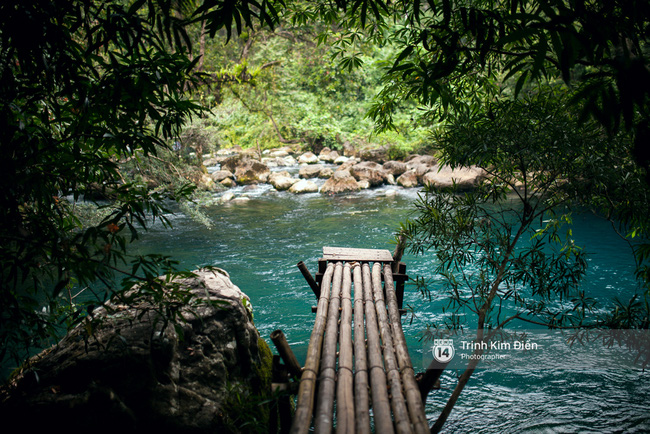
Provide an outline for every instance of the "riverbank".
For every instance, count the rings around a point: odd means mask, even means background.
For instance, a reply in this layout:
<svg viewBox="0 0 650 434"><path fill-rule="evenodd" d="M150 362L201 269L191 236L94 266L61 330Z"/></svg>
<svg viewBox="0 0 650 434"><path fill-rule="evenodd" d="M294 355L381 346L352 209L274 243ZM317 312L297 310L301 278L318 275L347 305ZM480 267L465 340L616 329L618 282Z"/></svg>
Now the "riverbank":
<svg viewBox="0 0 650 434"><path fill-rule="evenodd" d="M347 193L387 186L410 188L432 185L437 188L449 187L454 184L460 189L472 189L485 175L483 170L473 167L453 170L447 166L440 164L434 156L413 154L403 161L389 159L380 152L357 152L353 150L342 152L325 148L317 155L311 152L298 152L289 146L260 152L231 148L219 150L213 155L204 156L203 164L207 170L200 184L201 189L221 192L220 201L245 200L250 197L247 193L255 187L242 188L240 187L266 185L277 191L286 191L296 194L314 193L327 194ZM399 194L396 189L388 189L385 194L394 195Z"/></svg>

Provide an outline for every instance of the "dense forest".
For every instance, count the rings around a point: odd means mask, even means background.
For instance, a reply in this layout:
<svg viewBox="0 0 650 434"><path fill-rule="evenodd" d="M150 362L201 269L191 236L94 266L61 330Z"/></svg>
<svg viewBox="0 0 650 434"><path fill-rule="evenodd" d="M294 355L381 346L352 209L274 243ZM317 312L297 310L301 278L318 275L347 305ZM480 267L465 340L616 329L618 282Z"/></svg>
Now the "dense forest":
<svg viewBox="0 0 650 434"><path fill-rule="evenodd" d="M513 319L491 315L505 299L521 308L517 318L547 326L604 329L648 329L649 323L650 244L646 242L649 230L650 128L649 4L641 0L532 2L527 0L427 1L340 0L334 1L126 1L41 0L25 3L4 2L0 7L0 138L2 199L0 239L0 359L18 364L86 319L95 307L111 297L128 304L136 297L128 290L137 284L155 297L172 323L188 294L157 277L190 275L166 255L129 256L129 245L154 222L169 224L170 199L196 211L197 181L204 169L202 157L228 147L267 149L288 145L301 150L383 147L391 159L403 159L413 153L430 154L453 168L479 166L491 176L474 194L463 195L427 188L415 206L417 217L403 224L402 233L412 253L438 255L453 306L475 303L473 326L482 332L501 328ZM617 302L610 311L595 316L592 301L573 290L584 271L584 259L565 227L573 206L604 215L634 248L642 292ZM448 270L460 270L476 262L486 273L465 279L469 293L458 294L459 279ZM475 366L469 366L435 428L441 428ZM74 294L82 288L103 287L92 302L76 303ZM517 204L496 211L489 206L517 191ZM517 242L524 238L537 240L522 253ZM502 287L533 288L529 297ZM558 309L551 301L566 300Z"/></svg>

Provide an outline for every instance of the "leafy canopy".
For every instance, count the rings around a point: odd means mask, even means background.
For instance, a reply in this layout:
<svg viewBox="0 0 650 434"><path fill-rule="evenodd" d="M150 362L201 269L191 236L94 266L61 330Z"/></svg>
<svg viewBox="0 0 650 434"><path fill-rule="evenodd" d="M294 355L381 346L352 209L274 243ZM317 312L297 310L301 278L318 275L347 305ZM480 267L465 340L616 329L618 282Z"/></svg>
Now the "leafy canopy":
<svg viewBox="0 0 650 434"><path fill-rule="evenodd" d="M274 22L273 11L269 3L206 1L202 3L146 0L129 1L39 0L27 2L1 2L0 13L0 150L3 157L0 163L0 274L0 360L9 356L17 363L25 359L32 347L53 337L81 320L87 309L72 293L81 289L89 311L110 296L120 296L134 281L158 294L163 307L175 304L165 296L177 294L181 301L186 294L166 290L156 278L165 271L173 271L175 262L163 256L128 258L127 247L153 221L160 220L167 225L168 199L187 197L193 187L185 184L176 191L151 190L141 183L126 183L119 167L124 161L150 158L180 134L183 123L205 110L187 95L200 81L187 29L196 16L205 21L210 32L218 28ZM89 201L94 201L103 209L100 223L83 224L76 211ZM122 286L114 285L115 272L127 277Z"/></svg>
<svg viewBox="0 0 650 434"><path fill-rule="evenodd" d="M455 116L439 138L439 150L445 162L453 167L474 165L484 169L485 179L475 191L459 194L455 190L441 191L430 185L416 203L416 217L406 222L402 230L412 251L419 254L433 253L437 259L435 274L443 279L436 281L436 297L446 299L445 321L429 325L433 336L468 329L476 329L477 342L488 342L503 329L517 323L574 330L622 328L627 329L648 329L648 291L628 295L629 299L599 300L579 285L587 267L584 251L574 243L570 226L572 207L598 194L599 189L613 181L645 184L637 166L619 157L629 143L622 137L611 137L594 120L584 125L578 122L579 114L567 109L566 97L555 95L548 89L528 98L494 102L488 111ZM436 432L441 429L478 363L479 357L470 360L432 430ZM643 363L648 364L647 345L637 340L631 346L641 354ZM428 284L420 279L418 283L423 294L432 296ZM480 357L484 349L476 348L474 354Z"/></svg>

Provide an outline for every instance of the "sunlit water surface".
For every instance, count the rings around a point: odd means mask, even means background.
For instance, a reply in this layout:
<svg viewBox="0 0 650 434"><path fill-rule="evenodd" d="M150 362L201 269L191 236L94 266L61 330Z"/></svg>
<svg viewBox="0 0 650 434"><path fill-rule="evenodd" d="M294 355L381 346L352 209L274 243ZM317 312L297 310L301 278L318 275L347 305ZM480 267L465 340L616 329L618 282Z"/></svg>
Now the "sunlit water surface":
<svg viewBox="0 0 650 434"><path fill-rule="evenodd" d="M302 259L314 274L323 246L335 246L394 249L392 241L400 222L410 216L418 190L399 189L399 197L385 197L387 188L362 192L354 195L330 197L314 194L298 196L261 187L243 192L250 197L249 201L210 206L205 210L211 222L210 229L182 215L173 217L174 229L170 231L155 228L145 235L138 247L141 252L157 252L174 256L188 270L209 264L225 269L233 280L252 300L255 323L263 338L270 342L269 335L274 329L283 329L301 364L304 360L314 317L310 307L316 304L315 298L296 266ZM516 372L496 372L483 370L476 372L463 392L445 427L445 432L517 433L521 432L564 433L607 432L650 432L650 373L630 370L588 371L549 370ZM629 248L613 231L607 222L589 215L575 217L574 234L577 242L591 252L589 274L584 285L588 293L598 297L630 294L636 290L633 261ZM418 341L427 323L442 319L441 301L428 302L412 287L406 287L405 304L415 308L415 316L405 316L403 323L414 365L423 370L422 354L431 346ZM443 376L442 389L430 393L426 408L431 424L444 406L454 384L455 371ZM405 255L409 275L433 278L434 258Z"/></svg>

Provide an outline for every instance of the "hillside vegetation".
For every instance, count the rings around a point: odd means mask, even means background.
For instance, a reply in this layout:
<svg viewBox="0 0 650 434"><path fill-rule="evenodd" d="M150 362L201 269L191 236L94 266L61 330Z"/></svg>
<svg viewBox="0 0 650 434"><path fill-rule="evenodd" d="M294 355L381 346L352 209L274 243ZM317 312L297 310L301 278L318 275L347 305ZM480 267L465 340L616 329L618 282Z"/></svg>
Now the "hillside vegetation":
<svg viewBox="0 0 650 434"><path fill-rule="evenodd" d="M208 83L199 90L199 98L211 111L195 121L186 129L185 138L188 144L206 152L221 148L234 147L267 149L289 144L317 152L325 146L339 150L346 141L357 148L386 146L393 157L403 157L407 153L427 145L430 126L418 125L416 105L411 101L405 101L395 115L395 130L375 134L375 123L367 115L375 96L382 88L382 77L395 53L393 47L364 44L359 54L363 63L358 68L345 68L331 45L319 43L317 30L313 28L280 27L272 31L267 29L246 31L228 41L224 31L213 39L204 40L204 60L201 67Z"/></svg>

